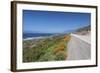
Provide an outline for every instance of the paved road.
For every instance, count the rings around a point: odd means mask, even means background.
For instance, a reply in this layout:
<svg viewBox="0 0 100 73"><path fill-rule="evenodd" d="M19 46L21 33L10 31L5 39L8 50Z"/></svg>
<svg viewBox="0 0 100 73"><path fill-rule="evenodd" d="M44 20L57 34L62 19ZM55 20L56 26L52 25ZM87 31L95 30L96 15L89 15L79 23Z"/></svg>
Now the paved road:
<svg viewBox="0 0 100 73"><path fill-rule="evenodd" d="M73 34L71 34L71 39L68 44L68 56L67 60L81 60L90 59L91 57L91 46L90 41L88 41L90 38L86 40L85 37L84 39L85 35L84 37L80 36Z"/></svg>

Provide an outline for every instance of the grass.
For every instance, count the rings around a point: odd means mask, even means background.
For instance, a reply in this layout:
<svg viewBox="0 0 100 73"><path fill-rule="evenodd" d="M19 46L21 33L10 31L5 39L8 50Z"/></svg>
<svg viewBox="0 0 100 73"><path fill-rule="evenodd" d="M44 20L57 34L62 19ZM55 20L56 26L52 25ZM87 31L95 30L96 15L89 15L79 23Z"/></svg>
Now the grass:
<svg viewBox="0 0 100 73"><path fill-rule="evenodd" d="M58 35L60 36L55 36L41 39L29 40L23 41L23 62L35 62L50 61L55 61L66 60L67 58L67 44L70 39L70 35Z"/></svg>

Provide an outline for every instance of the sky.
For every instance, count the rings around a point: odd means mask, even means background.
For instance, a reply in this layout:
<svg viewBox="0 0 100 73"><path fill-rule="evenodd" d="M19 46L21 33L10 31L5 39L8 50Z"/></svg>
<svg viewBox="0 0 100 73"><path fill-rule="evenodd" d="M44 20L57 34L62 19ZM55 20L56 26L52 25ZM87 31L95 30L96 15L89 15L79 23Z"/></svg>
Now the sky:
<svg viewBox="0 0 100 73"><path fill-rule="evenodd" d="M23 32L38 33L61 33L66 32L70 30L74 30L79 28L82 27L86 26L91 24L91 14L89 13L84 13L68 12L64 12L48 11L41 11L27 10L23 10Z"/></svg>

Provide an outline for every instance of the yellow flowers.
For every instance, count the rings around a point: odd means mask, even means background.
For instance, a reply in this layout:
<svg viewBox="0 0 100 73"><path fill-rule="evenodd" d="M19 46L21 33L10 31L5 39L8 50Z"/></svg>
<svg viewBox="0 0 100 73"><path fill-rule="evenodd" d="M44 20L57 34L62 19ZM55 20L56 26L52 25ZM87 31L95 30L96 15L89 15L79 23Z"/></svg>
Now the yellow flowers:
<svg viewBox="0 0 100 73"><path fill-rule="evenodd" d="M71 37L72 36L66 35L65 35L63 40L65 41L69 41Z"/></svg>
<svg viewBox="0 0 100 73"><path fill-rule="evenodd" d="M62 50L63 51L66 47L66 46L63 42L59 44L58 45L58 46L54 48L54 53L58 53L57 52Z"/></svg>
<svg viewBox="0 0 100 73"><path fill-rule="evenodd" d="M24 44L23 51L23 62L34 62L49 61L55 61L66 60L67 58L67 46L69 39L70 41L71 36L67 34L65 35L66 34L62 35L56 36L40 39L30 40L23 41L23 46Z"/></svg>

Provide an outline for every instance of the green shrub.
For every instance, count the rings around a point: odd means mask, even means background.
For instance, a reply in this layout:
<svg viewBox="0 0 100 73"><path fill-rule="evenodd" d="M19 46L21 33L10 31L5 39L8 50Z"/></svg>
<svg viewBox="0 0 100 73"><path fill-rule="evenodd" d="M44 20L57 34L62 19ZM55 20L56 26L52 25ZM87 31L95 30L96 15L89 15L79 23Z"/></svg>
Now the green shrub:
<svg viewBox="0 0 100 73"><path fill-rule="evenodd" d="M65 54L67 54L66 49L67 48L66 45L67 47L66 43L67 45L66 41L63 40L64 36L65 35L61 36L57 36L50 38L41 39L31 40L32 41L29 40L23 41L23 47L24 45L23 50L23 62L33 62L48 61L54 61L57 60L55 61L61 60L65 60L67 55Z"/></svg>
<svg viewBox="0 0 100 73"><path fill-rule="evenodd" d="M49 52L50 53L47 53L44 55L40 57L38 61L53 61L55 58L55 56Z"/></svg>
<svg viewBox="0 0 100 73"><path fill-rule="evenodd" d="M56 60L65 60L66 58L66 52L62 51L59 51L56 55L55 61Z"/></svg>

